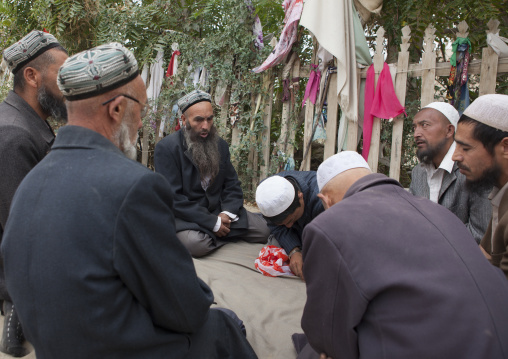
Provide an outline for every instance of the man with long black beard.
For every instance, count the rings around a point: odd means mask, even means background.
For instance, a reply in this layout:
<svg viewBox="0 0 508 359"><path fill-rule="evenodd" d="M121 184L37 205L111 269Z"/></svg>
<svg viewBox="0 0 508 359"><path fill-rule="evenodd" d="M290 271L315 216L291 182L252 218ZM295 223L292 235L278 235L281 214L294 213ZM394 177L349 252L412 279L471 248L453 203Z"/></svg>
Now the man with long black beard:
<svg viewBox="0 0 508 359"><path fill-rule="evenodd" d="M417 148L417 156L421 163L413 168L411 177L410 192L417 196L426 198L447 208L457 216L467 227L478 244L485 233L490 218L491 206L488 200L488 191L480 192L467 191L465 187L465 177L459 171L457 164L451 159L456 146L454 139L459 113L452 105L442 102L433 102L425 107L416 114L413 120L414 137Z"/></svg>
<svg viewBox="0 0 508 359"><path fill-rule="evenodd" d="M481 241L480 247L488 260L495 266L501 268L508 279L508 181L508 95L491 94L478 97L465 111L459 120L456 136L457 145L453 157L457 163L461 173L466 177L466 184L471 190L483 191L487 188L494 188L489 195L492 206L492 217L484 237Z"/></svg>
<svg viewBox="0 0 508 359"><path fill-rule="evenodd" d="M173 197L177 236L194 257L201 257L229 242L241 239L248 242L265 243L269 235L269 230L262 216L246 211L243 205L243 194L237 174L231 162L228 144L217 135L213 120L213 111L210 94L196 89L182 98L177 102L182 115L183 128L160 141L155 148L155 170L165 176L169 182Z"/></svg>
<svg viewBox="0 0 508 359"><path fill-rule="evenodd" d="M66 51L52 34L34 30L16 43L4 50L3 56L14 76L13 90L9 92L5 100L0 105L0 242L4 231L12 199L17 188L24 177L49 151L55 136L46 119L50 116L56 119L66 120L67 115L64 100L56 82L58 70L68 56ZM0 297L3 301L3 311L5 315L3 334L0 344L0 351L15 356L25 356L29 351L23 346L24 335L11 299L6 289L3 267L3 258L0 259Z"/></svg>

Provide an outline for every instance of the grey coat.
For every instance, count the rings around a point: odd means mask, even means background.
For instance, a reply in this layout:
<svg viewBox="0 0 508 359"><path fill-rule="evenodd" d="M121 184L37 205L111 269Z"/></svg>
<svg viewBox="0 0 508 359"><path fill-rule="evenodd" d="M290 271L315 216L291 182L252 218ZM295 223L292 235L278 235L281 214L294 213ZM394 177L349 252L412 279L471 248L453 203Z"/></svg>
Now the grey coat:
<svg viewBox="0 0 508 359"><path fill-rule="evenodd" d="M424 198L415 197L403 189L398 182L380 174L371 174L355 182L345 194L343 200L321 214L305 227L303 234L303 268L307 291L307 299L302 320L302 327L314 349L333 358L350 359L426 359L430 358L465 359L508 359L508 282L501 271L487 261L461 221L448 210Z"/></svg>
<svg viewBox="0 0 508 359"><path fill-rule="evenodd" d="M4 101L0 105L0 242L1 242L12 199L16 190L23 179L32 168L43 159L50 149L55 137L54 133L47 122L43 120L39 116L27 102L11 90ZM3 270L3 260L0 256L0 299L10 299L9 295L5 287L5 282Z"/></svg>
<svg viewBox="0 0 508 359"><path fill-rule="evenodd" d="M490 189L481 193L469 192L465 187L466 178L460 172L455 162L451 173L445 171L438 197L438 203L447 208L459 218L467 227L478 244L479 244L486 230L492 214L492 207L488 197ZM419 164L412 169L412 179L409 190L414 195L421 197L430 198L430 191L427 180L427 173L425 167L421 164Z"/></svg>

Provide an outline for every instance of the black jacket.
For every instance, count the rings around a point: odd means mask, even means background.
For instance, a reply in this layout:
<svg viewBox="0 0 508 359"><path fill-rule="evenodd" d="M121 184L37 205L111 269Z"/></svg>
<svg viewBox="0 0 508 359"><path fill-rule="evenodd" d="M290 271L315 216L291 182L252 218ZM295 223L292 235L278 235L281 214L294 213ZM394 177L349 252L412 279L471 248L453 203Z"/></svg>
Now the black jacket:
<svg viewBox="0 0 508 359"><path fill-rule="evenodd" d="M230 236L237 236L248 229L248 221L246 211L243 206L243 194L237 174L231 162L228 144L221 138L218 143L220 155L220 170L213 183L208 187L206 191L202 188L199 171L193 162L189 153L184 138L182 129L162 139L156 146L154 162L156 171L164 176L169 182L173 199L176 229L177 232L185 230L193 230L202 231L214 236L212 231L217 221L217 217L223 210L239 216L239 220L231 223L231 233L220 239L226 239Z"/></svg>

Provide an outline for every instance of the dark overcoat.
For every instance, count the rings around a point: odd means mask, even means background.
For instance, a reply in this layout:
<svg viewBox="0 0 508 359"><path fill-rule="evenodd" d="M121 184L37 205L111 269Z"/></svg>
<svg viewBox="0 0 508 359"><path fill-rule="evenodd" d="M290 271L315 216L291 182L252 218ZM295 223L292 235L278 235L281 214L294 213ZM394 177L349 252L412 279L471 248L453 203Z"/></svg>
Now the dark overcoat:
<svg viewBox="0 0 508 359"><path fill-rule="evenodd" d="M213 182L205 191L201 185L200 174L198 169L193 162L183 135L182 129L162 139L156 146L154 162L156 171L164 176L169 183L174 205L175 222L177 231L190 230L204 231L214 238L213 229L217 221L217 217L223 210L239 216L239 220L231 223L231 232L226 236L220 240L239 235L247 231L248 225L247 213L243 206L243 192L236 171L231 163L229 148L227 142L220 138L218 142L220 157L220 165L219 172Z"/></svg>
<svg viewBox="0 0 508 359"><path fill-rule="evenodd" d="M280 225L278 226L271 223L268 223L271 233L276 238L280 245L288 254L295 247L302 247L301 237L305 226L324 210L321 200L316 196L319 192L315 171L284 171L277 174L279 176L293 178L298 184L303 194L304 206L304 214L289 228Z"/></svg>
<svg viewBox="0 0 508 359"><path fill-rule="evenodd" d="M14 198L2 245L7 283L28 340L35 346L37 359L74 358L184 358L192 348L201 344L192 337L212 315L209 309L213 296L208 286L198 278L190 255L175 235L171 196L167 182L162 176L127 158L108 140L96 132L81 127L67 126L60 129L51 153L25 177ZM211 358L222 357L211 350L208 354ZM224 335L232 335L226 330L217 327L214 332L224 331ZM217 340L217 350L224 350L221 341ZM231 359L236 353L229 353Z"/></svg>
<svg viewBox="0 0 508 359"><path fill-rule="evenodd" d="M0 242L7 219L12 199L17 188L22 180L33 167L43 159L50 149L55 137L50 125L39 116L31 106L22 98L11 90L5 99L0 105ZM5 287L5 281L0 258L0 299L10 299Z"/></svg>
<svg viewBox="0 0 508 359"><path fill-rule="evenodd" d="M467 229L458 218L445 208L424 198L414 196L402 188L398 182L380 174L371 174L356 181L345 194L343 199L314 219L305 229L303 235L303 269L307 290L307 299L302 320L302 327L314 349L333 358L420 359L434 358L493 359L508 358L508 282L501 271L486 260Z"/></svg>

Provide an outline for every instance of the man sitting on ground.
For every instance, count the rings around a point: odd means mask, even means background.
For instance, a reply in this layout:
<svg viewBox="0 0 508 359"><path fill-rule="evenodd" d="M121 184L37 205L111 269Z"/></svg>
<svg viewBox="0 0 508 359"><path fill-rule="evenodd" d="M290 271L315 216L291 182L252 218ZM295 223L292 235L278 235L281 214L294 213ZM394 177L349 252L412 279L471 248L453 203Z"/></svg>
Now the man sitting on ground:
<svg viewBox="0 0 508 359"><path fill-rule="evenodd" d="M508 284L501 271L488 263L463 223L447 209L428 200L408 193L398 182L381 174L371 173L364 159L356 152L346 151L333 156L322 163L317 172L320 195L326 210L306 227L303 234L304 275L306 280L307 298L302 319L302 327L312 347L319 353L323 353L332 358L378 358L395 359L418 358L440 358L483 359L506 358L508 351Z"/></svg>
<svg viewBox="0 0 508 359"><path fill-rule="evenodd" d="M237 174L231 162L228 143L217 135L210 95L197 89L178 100L178 104L183 124L182 129L166 137L158 143L155 149L155 170L168 180L173 198L177 236L194 257L201 257L231 241L242 240L257 243L266 243L269 234L269 230L262 216L247 211L243 206L243 194Z"/></svg>
<svg viewBox="0 0 508 359"><path fill-rule="evenodd" d="M453 158L457 162L461 172L467 179L466 184L471 190L483 192L486 188L494 187L489 197L492 204L492 218L480 245L482 250L489 261L494 265L501 268L508 279L508 146L508 95L491 94L479 97L465 110L459 121L456 137L457 146Z"/></svg>
<svg viewBox="0 0 508 359"><path fill-rule="evenodd" d="M302 245L301 238L304 227L324 210L320 200L317 196L318 190L315 171L286 171L273 176L261 182L256 191L256 202L262 214L268 222L271 233L286 252L290 259L290 267L293 273L303 279L303 261L301 251Z"/></svg>
<svg viewBox="0 0 508 359"><path fill-rule="evenodd" d="M459 118L459 113L452 105L442 102L435 102L426 106L416 114L413 121L414 137L417 147L417 155L421 163L414 167L411 176L410 192L417 196L425 197L436 203L440 204L452 211L469 229L478 244L485 233L491 215L491 205L488 199L488 190L479 193L468 191L465 185L466 177L460 173L457 164L451 159L456 146L454 136Z"/></svg>
<svg viewBox="0 0 508 359"><path fill-rule="evenodd" d="M132 53L119 44L111 43L79 53L69 58L59 70L58 84L67 101L68 125L60 129L51 152L25 177L14 198L2 245L8 289L12 296L28 339L35 347L37 359L100 358L257 358L238 326L229 315L210 308L214 298L210 288L197 277L191 257L176 236L169 185L162 176L135 162L137 135L146 106L146 88L138 72L138 65Z"/></svg>

